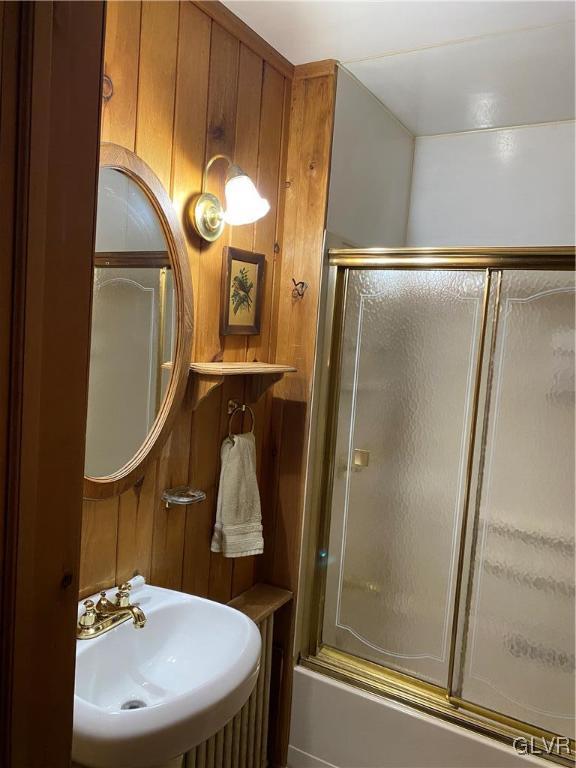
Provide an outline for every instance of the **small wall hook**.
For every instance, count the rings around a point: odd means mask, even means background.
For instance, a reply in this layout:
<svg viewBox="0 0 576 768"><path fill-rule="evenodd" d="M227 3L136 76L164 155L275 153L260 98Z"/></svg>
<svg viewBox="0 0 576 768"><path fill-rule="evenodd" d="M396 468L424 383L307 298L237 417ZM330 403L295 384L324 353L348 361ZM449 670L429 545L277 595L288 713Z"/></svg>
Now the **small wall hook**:
<svg viewBox="0 0 576 768"><path fill-rule="evenodd" d="M292 291L292 295L294 299L303 299L305 292L309 286L306 282L302 281L297 282L293 277L292 280L294 287Z"/></svg>

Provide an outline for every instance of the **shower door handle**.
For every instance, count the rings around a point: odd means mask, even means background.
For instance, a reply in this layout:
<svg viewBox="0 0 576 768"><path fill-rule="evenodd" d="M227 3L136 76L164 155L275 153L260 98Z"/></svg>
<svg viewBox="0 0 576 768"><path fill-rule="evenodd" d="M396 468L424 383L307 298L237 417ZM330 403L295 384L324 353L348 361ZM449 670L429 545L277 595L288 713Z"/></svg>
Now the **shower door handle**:
<svg viewBox="0 0 576 768"><path fill-rule="evenodd" d="M363 449L355 448L353 452L353 468L357 471L365 468L369 465L370 455L370 451Z"/></svg>
<svg viewBox="0 0 576 768"><path fill-rule="evenodd" d="M353 449L352 460L350 467L350 471L357 472L366 468L369 464L370 452L364 449ZM337 464L337 477L342 477L346 475L348 471L348 455L346 458L342 457Z"/></svg>

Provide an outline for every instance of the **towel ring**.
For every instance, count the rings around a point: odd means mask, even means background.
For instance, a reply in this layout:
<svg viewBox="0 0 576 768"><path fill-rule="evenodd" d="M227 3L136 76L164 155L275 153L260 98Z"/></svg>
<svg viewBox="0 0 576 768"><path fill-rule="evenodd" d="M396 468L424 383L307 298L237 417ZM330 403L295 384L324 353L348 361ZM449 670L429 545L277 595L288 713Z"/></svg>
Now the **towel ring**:
<svg viewBox="0 0 576 768"><path fill-rule="evenodd" d="M250 432L253 433L255 424L255 416L253 411L248 405L242 404L234 408L229 417L228 428L228 438L234 445L234 436L232 432L232 422L235 415L239 412L249 412L252 422Z"/></svg>

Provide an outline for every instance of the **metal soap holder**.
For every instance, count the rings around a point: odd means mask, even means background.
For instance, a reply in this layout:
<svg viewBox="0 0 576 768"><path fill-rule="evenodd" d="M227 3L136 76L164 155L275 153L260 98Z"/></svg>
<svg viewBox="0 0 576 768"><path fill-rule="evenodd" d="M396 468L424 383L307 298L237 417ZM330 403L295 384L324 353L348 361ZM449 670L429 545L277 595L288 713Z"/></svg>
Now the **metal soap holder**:
<svg viewBox="0 0 576 768"><path fill-rule="evenodd" d="M162 494L162 499L165 503L166 508L172 506L199 503L206 499L206 493L201 490L192 488L191 486L181 486L165 490Z"/></svg>

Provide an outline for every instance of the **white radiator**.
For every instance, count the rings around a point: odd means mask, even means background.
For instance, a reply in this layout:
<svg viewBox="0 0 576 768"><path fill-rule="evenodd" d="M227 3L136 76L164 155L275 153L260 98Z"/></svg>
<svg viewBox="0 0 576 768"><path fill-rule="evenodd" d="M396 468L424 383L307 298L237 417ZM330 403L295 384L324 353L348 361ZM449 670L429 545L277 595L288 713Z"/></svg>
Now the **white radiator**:
<svg viewBox="0 0 576 768"><path fill-rule="evenodd" d="M223 728L208 740L202 743L186 754L184 761L185 768L265 768L267 764L267 743L269 714L273 627L274 615L273 612L259 624L262 642L260 669L256 685L249 699L237 715Z"/></svg>

